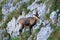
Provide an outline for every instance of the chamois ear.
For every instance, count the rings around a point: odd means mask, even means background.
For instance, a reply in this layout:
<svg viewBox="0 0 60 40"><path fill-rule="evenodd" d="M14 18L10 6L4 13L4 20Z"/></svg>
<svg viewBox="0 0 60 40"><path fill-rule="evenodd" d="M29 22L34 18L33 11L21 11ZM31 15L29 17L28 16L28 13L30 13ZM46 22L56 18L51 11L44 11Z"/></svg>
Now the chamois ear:
<svg viewBox="0 0 60 40"><path fill-rule="evenodd" d="M38 11L36 11L36 14L38 14Z"/></svg>
<svg viewBox="0 0 60 40"><path fill-rule="evenodd" d="M38 11L35 12L37 13L33 14L38 17Z"/></svg>
<svg viewBox="0 0 60 40"><path fill-rule="evenodd" d="M37 10L34 15L35 16L39 18L40 19L38 12Z"/></svg>
<svg viewBox="0 0 60 40"><path fill-rule="evenodd" d="M36 11L36 15L38 15L38 11Z"/></svg>
<svg viewBox="0 0 60 40"><path fill-rule="evenodd" d="M38 12L37 10L35 16L39 18L40 19Z"/></svg>
<svg viewBox="0 0 60 40"><path fill-rule="evenodd" d="M22 15L22 10L20 10L20 15Z"/></svg>

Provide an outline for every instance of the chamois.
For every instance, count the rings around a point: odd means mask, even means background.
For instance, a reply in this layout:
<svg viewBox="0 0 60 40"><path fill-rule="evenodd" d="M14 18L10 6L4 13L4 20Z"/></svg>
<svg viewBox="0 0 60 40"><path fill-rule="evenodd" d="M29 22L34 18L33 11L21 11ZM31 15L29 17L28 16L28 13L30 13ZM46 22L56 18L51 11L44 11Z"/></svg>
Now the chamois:
<svg viewBox="0 0 60 40"><path fill-rule="evenodd" d="M31 35L31 30L33 26L37 23L37 21L39 18L38 12L37 11L35 15L34 13L34 17L30 17L24 18L19 19L19 25L21 25L21 27L19 31L21 34L23 29L25 26L25 29L28 25L29 29Z"/></svg>

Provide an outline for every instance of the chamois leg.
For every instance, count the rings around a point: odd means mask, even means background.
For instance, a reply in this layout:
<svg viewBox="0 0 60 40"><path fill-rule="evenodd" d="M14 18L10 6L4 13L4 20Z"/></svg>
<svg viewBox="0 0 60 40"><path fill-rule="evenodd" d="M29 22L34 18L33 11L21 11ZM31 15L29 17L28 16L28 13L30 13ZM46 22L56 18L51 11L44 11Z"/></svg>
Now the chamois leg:
<svg viewBox="0 0 60 40"><path fill-rule="evenodd" d="M29 29L31 29L29 31L31 36L32 32L31 31L32 27L31 25Z"/></svg>
<svg viewBox="0 0 60 40"><path fill-rule="evenodd" d="M24 27L24 24L22 24L22 27L19 31L21 36L22 31Z"/></svg>

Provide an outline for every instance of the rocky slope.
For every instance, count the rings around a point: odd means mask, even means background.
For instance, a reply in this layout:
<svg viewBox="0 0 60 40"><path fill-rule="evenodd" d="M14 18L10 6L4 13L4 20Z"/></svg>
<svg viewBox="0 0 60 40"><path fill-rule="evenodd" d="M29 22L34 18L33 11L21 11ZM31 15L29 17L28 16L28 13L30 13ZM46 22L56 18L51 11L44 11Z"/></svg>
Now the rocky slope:
<svg viewBox="0 0 60 40"><path fill-rule="evenodd" d="M60 1L58 0L5 0L7 1L1 0L0 5L0 15L1 19L0 24L0 32L1 30L0 35L0 39L3 40L60 40L60 35L59 37L60 33L60 28L59 30L60 26L60 4L59 6ZM21 18L33 17L33 14L37 13L36 12L37 10L40 18L37 23L38 24L34 25L34 27L32 29L32 34L30 35L28 31L29 31L29 29L25 29L24 27L22 34L22 38L20 35L19 37L19 32L20 26L19 28L18 20ZM23 14L21 16L21 9L22 11Z"/></svg>

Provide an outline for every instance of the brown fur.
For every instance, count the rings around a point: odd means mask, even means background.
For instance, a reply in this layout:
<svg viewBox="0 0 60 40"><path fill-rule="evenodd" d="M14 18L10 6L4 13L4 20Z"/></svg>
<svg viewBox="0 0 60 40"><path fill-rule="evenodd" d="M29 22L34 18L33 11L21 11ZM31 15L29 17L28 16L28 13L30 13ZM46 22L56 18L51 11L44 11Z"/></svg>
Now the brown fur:
<svg viewBox="0 0 60 40"><path fill-rule="evenodd" d="M25 27L26 28L28 26L30 30L30 34L31 34L31 30L33 26L37 23L38 17L38 15L35 15L34 17L22 18L19 20L19 22L22 26L21 25L22 28L18 31L21 33L23 28Z"/></svg>
<svg viewBox="0 0 60 40"><path fill-rule="evenodd" d="M23 23L26 27L27 25L25 25L25 23L26 21L30 23L29 24L28 26L31 25L33 25L35 23L36 19L33 18L35 17L30 17L26 18L21 18L19 21L19 22L22 26Z"/></svg>

